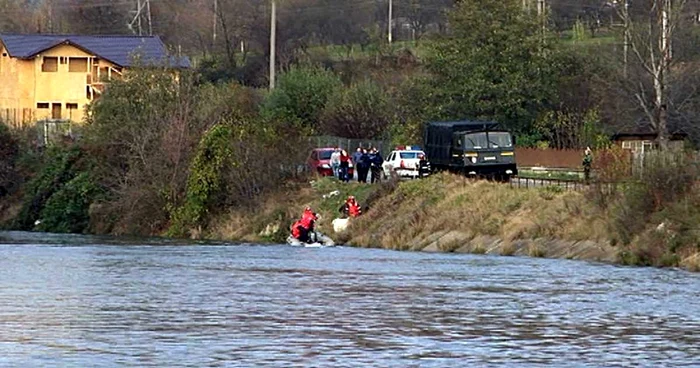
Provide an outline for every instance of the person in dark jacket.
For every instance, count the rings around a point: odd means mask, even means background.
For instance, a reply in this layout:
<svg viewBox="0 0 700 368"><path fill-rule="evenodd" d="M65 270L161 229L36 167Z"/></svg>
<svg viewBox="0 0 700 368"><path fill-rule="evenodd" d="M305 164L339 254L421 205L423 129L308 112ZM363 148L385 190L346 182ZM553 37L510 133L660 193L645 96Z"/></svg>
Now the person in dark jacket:
<svg viewBox="0 0 700 368"><path fill-rule="evenodd" d="M429 162L425 156L424 154L419 154L418 159L419 157L418 170L419 178L421 178L429 176L431 172L431 167Z"/></svg>
<svg viewBox="0 0 700 368"><path fill-rule="evenodd" d="M367 179L370 168L370 161L369 156L366 149L362 149L357 162L356 163L356 168L358 172L358 182L365 183L367 182Z"/></svg>
<svg viewBox="0 0 700 368"><path fill-rule="evenodd" d="M362 148L361 146L357 148L355 152L353 152L351 156L352 160L352 161L355 166L354 174L357 176L359 182L359 173L357 165L362 155Z"/></svg>
<svg viewBox="0 0 700 368"><path fill-rule="evenodd" d="M371 167L371 176L372 174L371 183L380 182L381 178L383 159L380 153L376 148L372 148L372 149L369 155L369 159Z"/></svg>

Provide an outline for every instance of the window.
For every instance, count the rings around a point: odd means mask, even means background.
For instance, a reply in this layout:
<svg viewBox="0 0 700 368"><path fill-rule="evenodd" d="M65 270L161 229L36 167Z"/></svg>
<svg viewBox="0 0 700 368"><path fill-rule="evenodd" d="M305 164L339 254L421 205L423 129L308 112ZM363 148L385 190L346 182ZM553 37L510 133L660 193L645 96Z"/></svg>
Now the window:
<svg viewBox="0 0 700 368"><path fill-rule="evenodd" d="M417 158L418 152L400 152L400 158L403 159L413 159Z"/></svg>
<svg viewBox="0 0 700 368"><path fill-rule="evenodd" d="M37 103L37 109L48 109L49 107L49 103Z"/></svg>
<svg viewBox="0 0 700 368"><path fill-rule="evenodd" d="M62 118L61 108L62 109L61 103L53 103L52 106L52 119L56 119L57 120Z"/></svg>
<svg viewBox="0 0 700 368"><path fill-rule="evenodd" d="M69 68L69 72L79 72L86 73L88 70L88 62L87 58L70 58Z"/></svg>
<svg viewBox="0 0 700 368"><path fill-rule="evenodd" d="M67 64L68 60L68 58L66 57L60 57L59 62L60 60L60 64Z"/></svg>
<svg viewBox="0 0 700 368"><path fill-rule="evenodd" d="M66 107L68 111L68 118L71 120L75 119L74 118L74 113L78 108L78 104L76 103L66 103Z"/></svg>
<svg viewBox="0 0 700 368"><path fill-rule="evenodd" d="M322 160L328 160L330 159L333 152L334 151L328 150L321 150L323 151L319 151L319 158Z"/></svg>
<svg viewBox="0 0 700 368"><path fill-rule="evenodd" d="M505 132L488 132L488 138L491 148L508 147L512 147L512 142L510 133Z"/></svg>
<svg viewBox="0 0 700 368"><path fill-rule="evenodd" d="M42 72L57 72L58 70L58 58L56 57L44 57L43 59L42 68Z"/></svg>
<svg viewBox="0 0 700 368"><path fill-rule="evenodd" d="M463 149L477 149L488 148L488 143L487 136L485 132L480 132L478 133L464 134L463 145L464 143Z"/></svg>
<svg viewBox="0 0 700 368"><path fill-rule="evenodd" d="M630 149L632 148L631 143L630 141L623 141L622 144L622 148L626 149Z"/></svg>

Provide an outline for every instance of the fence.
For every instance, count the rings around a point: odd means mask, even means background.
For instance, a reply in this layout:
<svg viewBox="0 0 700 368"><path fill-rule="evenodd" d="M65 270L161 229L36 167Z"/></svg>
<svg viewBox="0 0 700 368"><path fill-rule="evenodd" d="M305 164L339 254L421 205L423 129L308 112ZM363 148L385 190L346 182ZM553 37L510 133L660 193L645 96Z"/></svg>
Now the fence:
<svg viewBox="0 0 700 368"><path fill-rule="evenodd" d="M39 145L45 146L57 141L65 137L72 137L72 125L71 121L65 120L43 120L36 123L36 130L37 132Z"/></svg>
<svg viewBox="0 0 700 368"><path fill-rule="evenodd" d="M0 109L0 121L4 122L8 125L15 128L20 128L27 125L31 124L34 120L34 114L33 109L26 108L18 109L14 109L6 108L4 109Z"/></svg>

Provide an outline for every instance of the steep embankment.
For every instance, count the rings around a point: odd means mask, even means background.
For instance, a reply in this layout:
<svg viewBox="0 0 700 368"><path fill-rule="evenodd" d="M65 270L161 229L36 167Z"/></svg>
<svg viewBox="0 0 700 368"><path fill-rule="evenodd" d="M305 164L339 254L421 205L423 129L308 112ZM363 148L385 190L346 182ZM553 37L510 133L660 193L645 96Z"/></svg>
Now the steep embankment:
<svg viewBox="0 0 700 368"><path fill-rule="evenodd" d="M680 265L689 269L698 270L698 252L685 251L658 243L651 252L648 243L649 234L674 238L674 234L660 234L653 223L646 223L644 233L624 245L620 242L611 215L611 207L598 206L595 191L583 192L563 191L557 188L516 189L507 184L471 180L450 174L439 174L423 180L375 184L341 183L328 178L308 183L291 184L281 193L268 199L254 215L234 211L218 218L211 225L207 236L220 239L261 242L284 242L289 224L299 215L305 206L310 206L321 215L318 228L343 244L361 247L375 247L398 250L512 255L589 260L630 264L671 266ZM353 220L347 233L333 234L331 223L344 199L350 194L355 195L363 206L370 206L362 217Z"/></svg>

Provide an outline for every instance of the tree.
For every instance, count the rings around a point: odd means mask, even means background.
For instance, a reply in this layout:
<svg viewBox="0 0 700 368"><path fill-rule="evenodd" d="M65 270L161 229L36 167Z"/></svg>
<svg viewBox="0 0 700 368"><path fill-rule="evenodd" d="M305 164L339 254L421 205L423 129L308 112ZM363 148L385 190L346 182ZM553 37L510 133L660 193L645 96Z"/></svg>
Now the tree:
<svg viewBox="0 0 700 368"><path fill-rule="evenodd" d="M54 6L54 11L58 11L68 32L79 34L132 34L128 27L129 20L129 13L132 8L131 4L122 2L106 3L97 3L91 0L62 0L58 6Z"/></svg>
<svg viewBox="0 0 700 368"><path fill-rule="evenodd" d="M454 4L455 0L394 0L394 13L397 18L403 17L407 19L411 26L412 36L418 39L425 33L429 26L444 23L446 22L446 13Z"/></svg>
<svg viewBox="0 0 700 368"><path fill-rule="evenodd" d="M385 133L390 121L390 116L388 100L385 94L379 86L368 81L353 85L349 88L337 90L331 98L322 116L323 132L330 134L350 138L381 138Z"/></svg>
<svg viewBox="0 0 700 368"><path fill-rule="evenodd" d="M263 105L263 115L269 118L273 118L291 123L297 123L298 127L311 133L318 133L320 118L332 94L343 86L339 78L330 71L322 68L306 67L294 67L280 76L277 87L267 97Z"/></svg>
<svg viewBox="0 0 700 368"><path fill-rule="evenodd" d="M623 76L624 88L630 92L648 120L649 124L657 134L657 141L660 149L666 149L668 145L669 135L670 92L672 88L670 84L672 80L671 76L674 64L672 45L675 32L680 23L682 13L687 0L648 0L644 3L648 14L642 17L633 18L625 6L621 10L622 16L625 21L625 30L629 36L629 45L633 58L630 66L635 68L627 75Z"/></svg>
<svg viewBox="0 0 700 368"><path fill-rule="evenodd" d="M522 12L522 2L515 0L464 0L449 14L451 34L435 42L427 55L426 66L431 75L425 81L432 88L429 93L433 112L429 118L442 118L455 119L474 118L493 119L506 124L514 130L521 130L530 125L540 110L555 97L556 72L550 64L547 56L553 52L551 43L543 39L540 26L535 19Z"/></svg>

